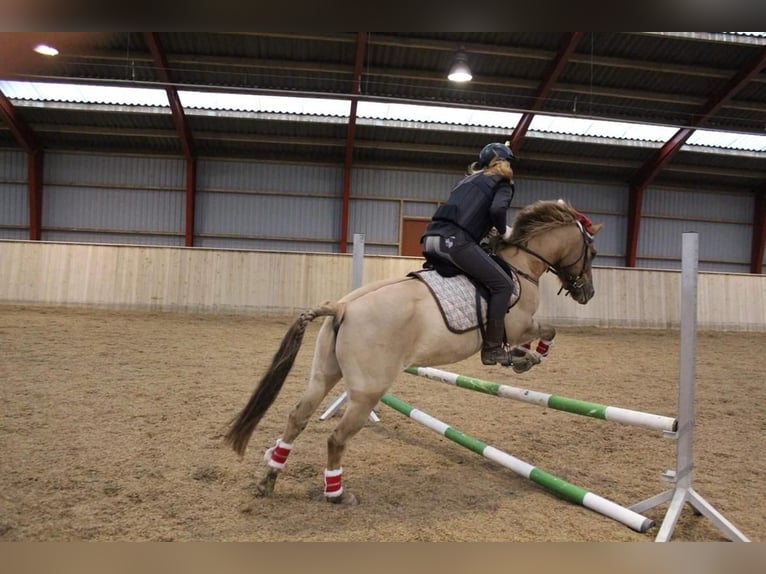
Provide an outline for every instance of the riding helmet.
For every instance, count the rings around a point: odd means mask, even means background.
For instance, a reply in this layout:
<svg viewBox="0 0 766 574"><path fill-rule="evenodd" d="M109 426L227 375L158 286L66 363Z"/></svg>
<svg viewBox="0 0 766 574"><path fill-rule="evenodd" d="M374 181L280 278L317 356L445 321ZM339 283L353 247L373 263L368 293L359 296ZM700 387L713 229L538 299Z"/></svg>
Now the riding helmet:
<svg viewBox="0 0 766 574"><path fill-rule="evenodd" d="M497 158L510 161L514 159L514 155L509 145L501 143L490 143L483 147L479 154L479 164L482 168L488 166L493 159Z"/></svg>

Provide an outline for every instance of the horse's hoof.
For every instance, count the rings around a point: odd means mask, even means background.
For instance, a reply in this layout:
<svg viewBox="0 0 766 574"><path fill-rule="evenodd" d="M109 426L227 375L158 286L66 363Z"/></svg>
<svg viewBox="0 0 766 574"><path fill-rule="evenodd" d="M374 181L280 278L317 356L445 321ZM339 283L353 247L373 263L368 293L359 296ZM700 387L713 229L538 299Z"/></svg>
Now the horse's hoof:
<svg viewBox="0 0 766 574"><path fill-rule="evenodd" d="M255 492L256 497L261 498L269 497L271 496L273 492L273 488L271 489L266 488L262 487L260 484L256 486L256 494Z"/></svg>
<svg viewBox="0 0 766 574"><path fill-rule="evenodd" d="M511 363L510 365L515 373L520 374L529 370L534 366L541 363L542 359L540 355L533 351L529 351L517 347L513 349L512 354Z"/></svg>
<svg viewBox="0 0 766 574"><path fill-rule="evenodd" d="M529 361L523 361L519 362L514 362L510 365L515 373L520 374L526 372L532 368L533 363Z"/></svg>
<svg viewBox="0 0 766 574"><path fill-rule="evenodd" d="M340 496L336 497L325 497L328 502L339 505L348 506L357 506L359 502L356 496L350 492L344 491Z"/></svg>
<svg viewBox="0 0 766 574"><path fill-rule="evenodd" d="M274 486L273 482L267 482L265 483L261 482L256 485L256 497L269 497L273 494Z"/></svg>
<svg viewBox="0 0 766 574"><path fill-rule="evenodd" d="M278 473L269 470L256 485L256 497L270 497L273 493Z"/></svg>
<svg viewBox="0 0 766 574"><path fill-rule="evenodd" d="M245 514L252 514L255 508L255 504L251 501L244 504L240 505L239 509L240 513Z"/></svg>

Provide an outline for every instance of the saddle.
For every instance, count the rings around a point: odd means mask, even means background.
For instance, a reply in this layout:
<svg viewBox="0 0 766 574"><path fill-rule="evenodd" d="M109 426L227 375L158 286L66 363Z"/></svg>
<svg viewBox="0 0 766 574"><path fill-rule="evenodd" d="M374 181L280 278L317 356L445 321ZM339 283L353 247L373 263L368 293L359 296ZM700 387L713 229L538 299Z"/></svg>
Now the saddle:
<svg viewBox="0 0 766 574"><path fill-rule="evenodd" d="M427 261L421 269L407 274L425 283L437 303L447 328L452 332L461 333L480 328L483 334L487 318L487 304L490 291L483 285L466 276L461 270L446 262L438 261ZM503 260L493 255L493 259L508 273L514 284L514 294L508 302L508 310L519 300L521 286L517 273Z"/></svg>

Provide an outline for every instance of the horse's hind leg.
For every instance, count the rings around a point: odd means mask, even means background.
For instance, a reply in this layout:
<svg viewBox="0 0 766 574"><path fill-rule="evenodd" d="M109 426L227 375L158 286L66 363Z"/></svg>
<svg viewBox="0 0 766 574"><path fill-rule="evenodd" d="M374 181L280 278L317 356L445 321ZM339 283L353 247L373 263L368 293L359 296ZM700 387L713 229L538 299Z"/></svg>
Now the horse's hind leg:
<svg viewBox="0 0 766 574"><path fill-rule="evenodd" d="M350 390L346 407L343 417L328 439L327 466L325 472L325 495L327 500L334 503L352 505L358 504L357 498L351 493L344 489L342 485L342 471L341 462L343 454L348 443L364 426L372 409L378 403L384 392L365 392Z"/></svg>
<svg viewBox="0 0 766 574"><path fill-rule="evenodd" d="M266 451L265 460L267 467L257 484L257 492L259 496L270 496L273 492L277 477L284 465L294 442L307 425L310 418L322 401L341 378L341 372L335 354L335 335L332 325L332 319L327 319L320 329L317 339L311 372L306 390L289 414L284 432L275 445Z"/></svg>

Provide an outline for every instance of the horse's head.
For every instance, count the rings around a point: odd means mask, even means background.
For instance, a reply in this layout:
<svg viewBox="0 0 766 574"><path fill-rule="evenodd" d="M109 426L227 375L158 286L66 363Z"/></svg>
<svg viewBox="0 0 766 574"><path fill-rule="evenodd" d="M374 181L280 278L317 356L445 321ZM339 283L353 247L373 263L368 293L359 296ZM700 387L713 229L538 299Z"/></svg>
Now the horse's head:
<svg viewBox="0 0 766 574"><path fill-rule="evenodd" d="M516 217L509 243L533 255L546 264L548 270L558 276L562 287L578 303L585 304L594 296L595 290L592 275L592 263L597 253L594 244L594 237L602 228L603 224L594 224L584 215L562 200L556 201L539 201L524 208Z"/></svg>
<svg viewBox="0 0 766 574"><path fill-rule="evenodd" d="M597 253L593 244L595 235L602 229L602 224L593 225L584 215L583 217L588 224L578 219L577 224L581 236L582 244L580 254L574 263L565 263L562 259L552 270L560 279L562 286L572 297L576 301L581 304L585 304L596 294L592 276L592 263Z"/></svg>

